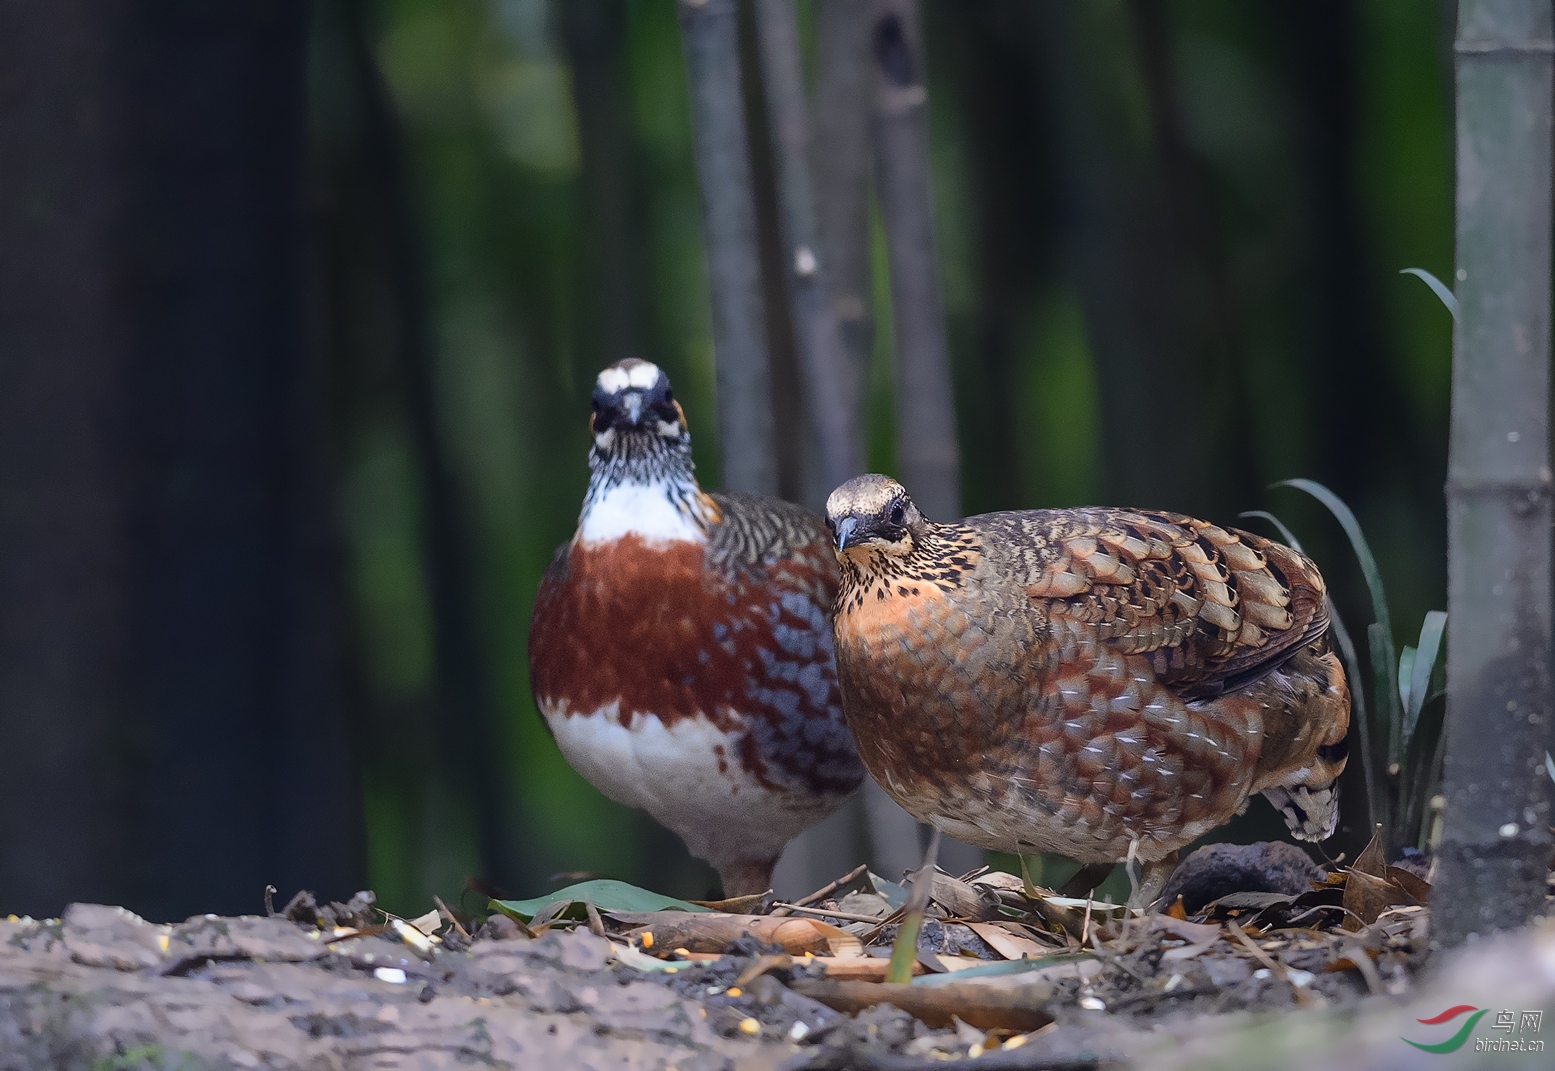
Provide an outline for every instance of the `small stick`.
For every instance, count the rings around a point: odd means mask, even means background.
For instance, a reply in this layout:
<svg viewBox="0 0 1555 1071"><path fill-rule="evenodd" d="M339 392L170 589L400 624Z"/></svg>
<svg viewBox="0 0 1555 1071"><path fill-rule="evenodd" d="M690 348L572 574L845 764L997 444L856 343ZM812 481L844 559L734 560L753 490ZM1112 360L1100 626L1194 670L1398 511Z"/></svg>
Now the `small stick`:
<svg viewBox="0 0 1555 1071"><path fill-rule="evenodd" d="M594 936L601 938L607 937L599 911L591 901L585 898L584 905L587 917L587 927Z"/></svg>
<svg viewBox="0 0 1555 1071"><path fill-rule="evenodd" d="M1298 1005L1306 1005L1311 1000L1310 995L1292 981L1285 966L1274 959L1254 942L1236 922L1228 919L1225 925L1232 933L1271 973L1289 986Z"/></svg>
<svg viewBox="0 0 1555 1071"><path fill-rule="evenodd" d="M914 875L912 889L904 909L904 917L895 941L887 973L887 983L908 984L912 976L912 966L917 960L917 940L930 896L930 891L941 832L936 828L932 833L922 866Z"/></svg>
<svg viewBox="0 0 1555 1071"><path fill-rule="evenodd" d="M868 864L861 864L845 875L832 881L821 888L791 903L777 904L769 914L776 915L784 915L794 908L808 906L826 898L840 888L852 883L867 872Z"/></svg>
<svg viewBox="0 0 1555 1071"><path fill-rule="evenodd" d="M775 909L770 915L778 915L777 907L783 909L785 914L791 912L807 916L835 918L853 922L861 922L877 925L884 921L883 916L874 916L831 910L812 908L803 906L797 903L781 903L774 905Z"/></svg>

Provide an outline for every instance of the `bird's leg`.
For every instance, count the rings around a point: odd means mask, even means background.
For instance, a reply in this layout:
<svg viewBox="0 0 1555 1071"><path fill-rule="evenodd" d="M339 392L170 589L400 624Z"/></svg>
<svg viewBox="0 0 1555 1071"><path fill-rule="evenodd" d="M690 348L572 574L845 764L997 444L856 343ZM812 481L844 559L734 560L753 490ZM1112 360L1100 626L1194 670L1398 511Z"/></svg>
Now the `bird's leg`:
<svg viewBox="0 0 1555 1071"><path fill-rule="evenodd" d="M1178 865L1179 855L1176 850L1161 858L1144 863L1130 897L1129 906L1145 911L1155 909L1171 875Z"/></svg>
<svg viewBox="0 0 1555 1071"><path fill-rule="evenodd" d="M1085 897L1110 876L1115 864L1110 862L1085 864L1058 889L1058 895L1077 899Z"/></svg>
<svg viewBox="0 0 1555 1071"><path fill-rule="evenodd" d="M774 858L762 861L747 859L730 861L717 866L724 898L728 899L750 895L757 895L770 890L772 875L776 862Z"/></svg>

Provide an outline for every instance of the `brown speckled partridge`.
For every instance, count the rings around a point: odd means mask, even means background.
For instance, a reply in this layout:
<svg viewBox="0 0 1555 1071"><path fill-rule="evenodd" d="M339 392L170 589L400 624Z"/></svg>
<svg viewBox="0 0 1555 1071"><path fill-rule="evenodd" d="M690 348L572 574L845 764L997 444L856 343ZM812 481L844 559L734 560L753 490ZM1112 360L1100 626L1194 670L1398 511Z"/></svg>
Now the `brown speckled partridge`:
<svg viewBox="0 0 1555 1071"><path fill-rule="evenodd" d="M923 517L897 482L872 474L853 479L832 493L826 507L842 575L834 626L844 711L867 770L910 814L965 842L1010 853L1058 852L1088 864L1134 859L1145 866L1141 895L1153 899L1174 865L1179 848L1238 813L1260 791L1281 810L1297 838L1321 841L1336 828L1337 778L1344 768L1350 700L1342 668L1328 646L1323 581L1312 562L1284 545L1181 515L1141 510L1095 508L995 513L939 525Z"/></svg>

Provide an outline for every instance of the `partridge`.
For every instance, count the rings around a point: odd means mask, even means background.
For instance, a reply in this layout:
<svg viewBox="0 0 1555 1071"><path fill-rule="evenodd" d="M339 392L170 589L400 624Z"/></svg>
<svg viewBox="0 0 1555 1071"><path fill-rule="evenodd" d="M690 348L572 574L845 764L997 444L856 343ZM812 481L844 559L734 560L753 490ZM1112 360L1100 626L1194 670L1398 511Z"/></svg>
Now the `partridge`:
<svg viewBox="0 0 1555 1071"><path fill-rule="evenodd" d="M529 641L530 677L536 704L566 760L608 798L645 810L718 870L727 896L766 891L775 861L788 840L837 808L864 776L842 718L829 615L838 584L837 565L821 517L770 496L703 492L695 478L689 432L666 375L652 363L628 358L600 372L592 398L590 476L576 533L558 551L544 575L533 610Z"/></svg>
<svg viewBox="0 0 1555 1071"><path fill-rule="evenodd" d="M826 514L843 576L833 624L844 709L864 765L887 793L916 818L973 845L1015 853L1058 852L1088 865L1126 860L1143 866L1140 898L1153 900L1174 867L1179 848L1243 810L1255 792L1279 808L1295 837L1315 842L1333 834L1337 820L1337 778L1345 766L1350 702L1342 667L1328 647L1323 579L1309 559L1274 541L1168 512L1102 508L1002 512L939 525L922 516L900 483L871 474L846 482L829 496Z"/></svg>

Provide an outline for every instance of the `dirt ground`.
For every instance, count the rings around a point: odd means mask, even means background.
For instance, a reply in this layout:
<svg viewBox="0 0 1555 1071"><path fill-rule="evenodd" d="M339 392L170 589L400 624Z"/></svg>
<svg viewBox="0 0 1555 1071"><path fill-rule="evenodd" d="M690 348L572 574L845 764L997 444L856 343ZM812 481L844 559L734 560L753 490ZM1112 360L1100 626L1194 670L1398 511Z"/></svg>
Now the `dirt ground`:
<svg viewBox="0 0 1555 1071"><path fill-rule="evenodd" d="M580 928L526 937L515 927L492 926L469 941L412 942L390 930L331 940L331 931L278 918L196 918L174 926L154 925L116 908L73 904L61 920L0 922L0 1069L112 1071L224 1068L342 1069L487 1067L523 1069L917 1069L966 1060L981 1068L1287 1068L1553 1067L1555 1056L1534 1052L1483 1051L1484 1042L1555 1043L1555 921L1431 963L1404 946L1371 959L1358 946L1377 934L1292 942L1260 957L1234 938L1196 946L1167 924L1110 942L1093 940L1095 958L970 982L979 1001L1052 1022L1026 1031L929 1025L888 1004L847 1015L834 1009L839 985L817 962L748 940L702 966L690 959L669 972L618 951L621 945ZM1540 1030L1496 1033L1489 1013L1472 1040L1454 1053L1427 1055L1402 1038L1439 1043L1453 1028L1418 1024L1455 1005L1544 1014ZM943 946L955 924L928 925L919 948ZM1371 963L1371 971L1333 967L1347 951Z"/></svg>

